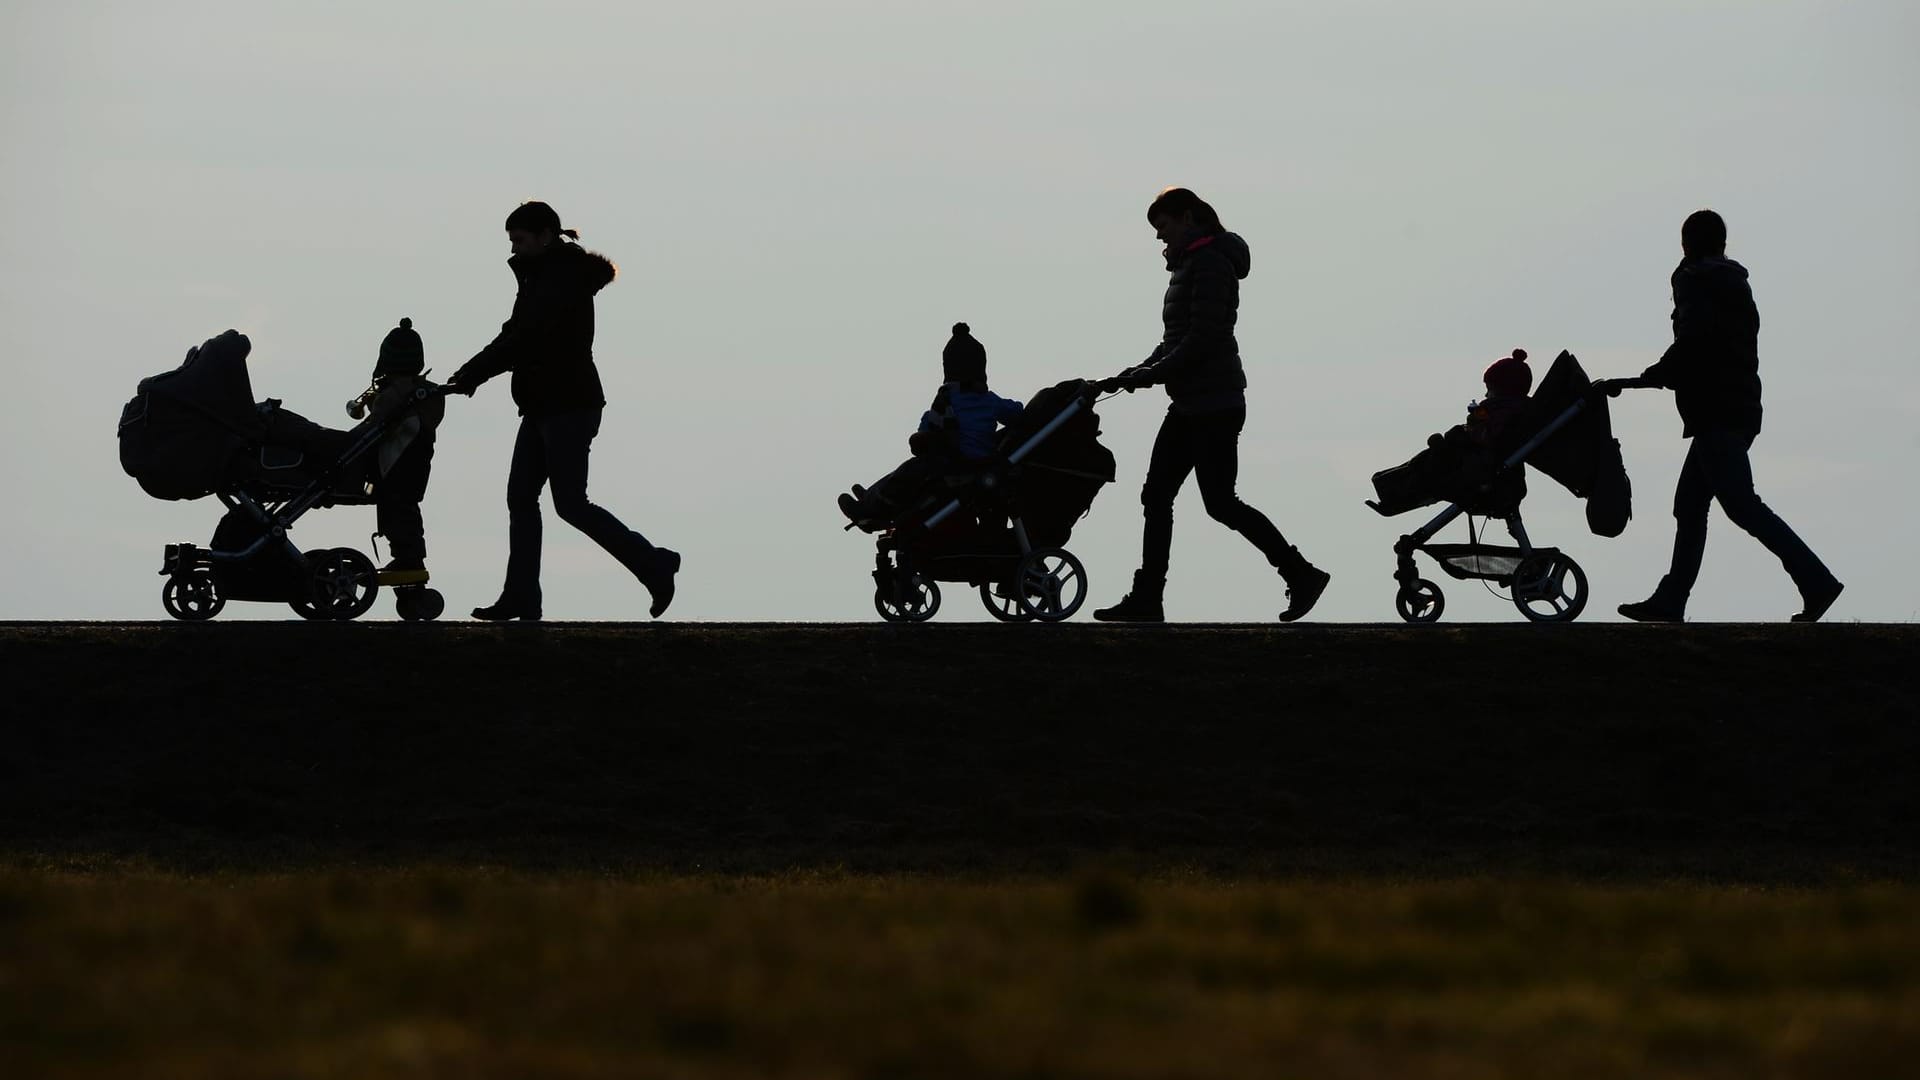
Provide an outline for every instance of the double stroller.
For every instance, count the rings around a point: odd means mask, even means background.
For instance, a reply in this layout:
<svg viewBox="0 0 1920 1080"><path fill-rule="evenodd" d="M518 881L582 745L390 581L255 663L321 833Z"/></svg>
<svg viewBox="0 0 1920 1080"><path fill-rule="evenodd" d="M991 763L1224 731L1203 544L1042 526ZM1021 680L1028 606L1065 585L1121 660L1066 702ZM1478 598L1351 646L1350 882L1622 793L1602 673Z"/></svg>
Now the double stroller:
<svg viewBox="0 0 1920 1080"><path fill-rule="evenodd" d="M1057 622L1071 617L1083 604L1089 591L1083 563L1065 548L1074 524L1087 513L1098 490L1115 478L1115 457L1099 440L1095 384L1074 379L1039 391L1000 438L992 458L941 470L922 496L888 521L859 523L864 530L877 531L874 606L888 622L921 622L932 618L941 605L940 581L975 585L985 608L996 620Z"/></svg>
<svg viewBox="0 0 1920 1080"><path fill-rule="evenodd" d="M1605 397L1593 392L1591 382L1572 354L1562 351L1517 418L1492 448L1465 449L1441 436L1410 461L1372 476L1377 497L1366 504L1384 517L1402 514L1442 501L1450 503L1436 517L1396 542L1396 610L1407 623L1429 623L1440 619L1446 601L1438 585L1420 576L1413 555L1424 552L1454 579L1487 581L1506 591L1524 618L1538 622L1567 622L1579 617L1589 599L1586 574L1574 559L1557 548L1533 546L1521 521L1520 504L1526 495L1525 470L1530 465L1585 500L1589 529L1603 538L1620 536L1631 516L1631 492L1618 441L1613 437ZM1517 546L1482 544L1473 518L1501 518ZM1436 544L1429 541L1460 515L1468 515L1469 543Z"/></svg>
<svg viewBox="0 0 1920 1080"><path fill-rule="evenodd" d="M213 494L227 510L206 547L185 543L165 545L162 604L173 618L198 622L215 617L230 599L286 603L304 619L352 620L370 610L380 586L379 573L370 557L351 547L300 551L287 534L310 509L376 503L380 456L409 431L438 422L444 389L422 384L397 411L371 417L347 431L324 427L270 400L256 404L246 362L252 346L246 337L231 329L191 350L178 369L144 379L122 413L117 431L122 466L150 496L185 501ZM421 583L394 587L398 615L409 621L434 619L445 609L442 595Z"/></svg>

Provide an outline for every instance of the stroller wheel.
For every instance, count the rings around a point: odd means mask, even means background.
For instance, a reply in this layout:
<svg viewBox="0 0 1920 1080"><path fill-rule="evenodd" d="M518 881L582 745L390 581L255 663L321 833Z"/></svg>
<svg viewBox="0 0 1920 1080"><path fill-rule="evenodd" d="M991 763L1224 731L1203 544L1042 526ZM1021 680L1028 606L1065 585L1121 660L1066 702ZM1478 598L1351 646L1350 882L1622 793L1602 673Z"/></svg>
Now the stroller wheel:
<svg viewBox="0 0 1920 1080"><path fill-rule="evenodd" d="M290 605L305 618L344 621L357 618L371 607L378 593L377 571L370 559L356 549L334 548L310 553L309 599L304 605L297 601Z"/></svg>
<svg viewBox="0 0 1920 1080"><path fill-rule="evenodd" d="M1524 617L1533 622L1571 622L1581 614L1588 600L1588 583L1582 567L1563 553L1555 552L1550 555L1537 556L1523 563L1516 572L1512 589L1514 603Z"/></svg>
<svg viewBox="0 0 1920 1080"><path fill-rule="evenodd" d="M939 608L941 601L941 594L937 583L916 574L907 579L897 591L877 587L874 596L875 609L886 622L922 622L932 618Z"/></svg>
<svg viewBox="0 0 1920 1080"><path fill-rule="evenodd" d="M435 589L424 587L395 589L396 612L404 621L430 621L436 619L445 609L444 596Z"/></svg>
<svg viewBox="0 0 1920 1080"><path fill-rule="evenodd" d="M1022 558L1014 579L1019 585L1018 604L1027 615L1045 622L1061 621L1071 617L1083 604L1087 594L1087 584L1084 568L1076 556L1061 548L1036 549Z"/></svg>
<svg viewBox="0 0 1920 1080"><path fill-rule="evenodd" d="M187 621L203 621L213 618L224 608L225 598L219 594L210 569L200 568L170 577L163 587L163 606L172 618Z"/></svg>
<svg viewBox="0 0 1920 1080"><path fill-rule="evenodd" d="M1010 596L1000 596L995 590L1003 587L990 584L982 584L979 588L979 594L983 604L996 621L1009 622L1025 622L1033 618L1021 606L1017 598Z"/></svg>
<svg viewBox="0 0 1920 1080"><path fill-rule="evenodd" d="M1396 608L1401 618L1408 623L1424 624L1437 621L1444 610L1444 597L1438 586L1426 579L1416 579L1413 583L1400 587L1395 598Z"/></svg>

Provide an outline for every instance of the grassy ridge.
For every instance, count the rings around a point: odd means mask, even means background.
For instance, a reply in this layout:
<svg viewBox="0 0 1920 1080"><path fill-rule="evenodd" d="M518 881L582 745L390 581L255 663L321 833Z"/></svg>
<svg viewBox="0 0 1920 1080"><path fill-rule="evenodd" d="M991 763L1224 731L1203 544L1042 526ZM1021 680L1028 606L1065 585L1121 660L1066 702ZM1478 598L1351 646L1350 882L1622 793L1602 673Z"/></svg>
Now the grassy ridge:
<svg viewBox="0 0 1920 1080"><path fill-rule="evenodd" d="M805 866L990 874L1057 870L1093 855L1243 874L1524 872L1604 877L1686 874L1760 880L1911 877L1920 871L1920 801L1908 769L1920 756L1920 628L1851 626L1164 627L555 625L551 626L220 624L0 626L0 663L11 697L0 771L0 853L112 852L198 870L428 860L505 862L539 868L659 867L767 874Z"/></svg>
<svg viewBox="0 0 1920 1080"><path fill-rule="evenodd" d="M1894 1076L1920 1052L1920 892L1896 886L1801 890L1688 886L1615 888L1541 881L1257 884L1166 878L1140 883L1105 874L985 884L916 877L803 873L766 877L555 878L473 868L190 877L99 864L83 869L0 870L0 1040L14 1076L271 1076L1212 1077L1224 1075L1558 1077Z"/></svg>

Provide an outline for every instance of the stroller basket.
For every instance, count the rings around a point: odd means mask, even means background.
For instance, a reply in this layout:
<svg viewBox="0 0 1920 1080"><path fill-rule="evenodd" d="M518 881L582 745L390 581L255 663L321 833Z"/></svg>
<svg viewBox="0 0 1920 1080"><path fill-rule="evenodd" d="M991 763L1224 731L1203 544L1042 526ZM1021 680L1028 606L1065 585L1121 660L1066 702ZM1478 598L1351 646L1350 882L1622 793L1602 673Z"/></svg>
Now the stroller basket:
<svg viewBox="0 0 1920 1080"><path fill-rule="evenodd" d="M1496 580L1511 579L1529 556L1518 548L1471 544L1438 545L1429 543L1424 549L1449 576L1462 580L1483 579Z"/></svg>

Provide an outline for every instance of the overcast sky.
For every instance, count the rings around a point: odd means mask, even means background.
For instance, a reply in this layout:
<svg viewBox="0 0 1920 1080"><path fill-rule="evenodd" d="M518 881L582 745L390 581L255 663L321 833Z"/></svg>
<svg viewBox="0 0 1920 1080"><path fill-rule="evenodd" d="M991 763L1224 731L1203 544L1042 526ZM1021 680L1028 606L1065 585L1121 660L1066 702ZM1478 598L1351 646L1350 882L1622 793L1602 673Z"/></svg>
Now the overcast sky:
<svg viewBox="0 0 1920 1080"><path fill-rule="evenodd" d="M1065 377L1106 375L1143 358L1155 343L1165 272L1143 207L1169 183L1197 188L1252 245L1239 336L1251 385L1240 490L1335 578L1317 619L1392 620L1392 541L1419 518L1379 519L1363 506L1370 478L1458 419L1488 362L1521 345L1541 362L1568 347L1598 376L1636 374L1665 347L1679 222L1701 205L1722 211L1760 303L1767 425L1752 454L1760 491L1850 586L1832 618L1911 621L1920 611L1915 474L1920 461L1919 7L1906 0L1831 2L1079 2L547 3L11 2L1 8L0 417L8 444L0 618L158 618L162 545L209 539L218 504L152 501L118 468L114 422L139 378L175 366L188 346L231 326L253 337L255 390L330 424L365 381L384 332L410 315L443 376L492 338L514 296L501 220L523 198L545 198L623 273L599 298L596 352L610 402L593 458L592 497L685 558L677 619L871 619L871 539L841 531L835 493L891 467L936 385L948 325L964 318L987 347L994 388L1017 398ZM506 552L504 482L516 419L504 379L448 407L425 509L432 570L454 616L496 597ZM1669 395L1644 391L1615 403L1637 511L1623 538L1592 537L1572 496L1540 477L1526 506L1535 541L1562 546L1589 570L1594 620L1651 590L1671 549L1671 489L1685 449ZM1283 591L1251 546L1206 518L1191 484L1178 503L1168 614L1182 620L1271 620ZM1073 536L1100 605L1119 598L1139 555L1139 486L1165 399L1156 390L1102 407L1120 473ZM1799 605L1778 563L1715 512L1695 619L1779 620ZM549 618L644 619L646 594L601 550L549 517L545 586ZM303 546L366 545L371 507L310 514L295 532ZM1449 621L1518 617L1475 584L1445 580ZM985 617L968 590L950 586L942 619ZM235 603L222 618L289 616L284 607Z"/></svg>

